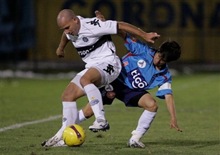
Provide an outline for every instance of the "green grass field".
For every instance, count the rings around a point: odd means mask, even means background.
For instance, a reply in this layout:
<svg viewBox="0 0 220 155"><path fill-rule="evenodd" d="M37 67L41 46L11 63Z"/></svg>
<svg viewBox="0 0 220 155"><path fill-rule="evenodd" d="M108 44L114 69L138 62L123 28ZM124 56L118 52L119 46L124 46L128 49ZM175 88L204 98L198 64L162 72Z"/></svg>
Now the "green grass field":
<svg viewBox="0 0 220 155"><path fill-rule="evenodd" d="M144 149L138 149L128 148L126 144L131 135L131 131L136 127L137 121L142 112L142 109L136 108L126 108L120 101L116 100L112 106L105 106L106 116L112 128L107 132L93 133L88 130L88 126L94 121L94 117L86 121L81 124L86 131L86 142L80 147L74 147L50 148L46 149L41 147L40 143L44 140L50 137L60 128L61 122L61 116L62 108L60 98L62 92L70 80L50 80L46 79L42 80L26 79L0 79L0 155L92 155L160 155L220 155L220 73L213 74L180 75L173 77L173 88L176 104L178 123L183 132L181 133L169 128L169 116L164 101L157 99L159 106L158 113L148 133L144 136L142 140L147 147ZM78 106L79 108L86 104L86 98L79 99ZM50 121L44 122L39 121L53 116L58 116L58 118ZM17 124L16 128L8 130L5 128ZM154 96L155 89L151 92Z"/></svg>

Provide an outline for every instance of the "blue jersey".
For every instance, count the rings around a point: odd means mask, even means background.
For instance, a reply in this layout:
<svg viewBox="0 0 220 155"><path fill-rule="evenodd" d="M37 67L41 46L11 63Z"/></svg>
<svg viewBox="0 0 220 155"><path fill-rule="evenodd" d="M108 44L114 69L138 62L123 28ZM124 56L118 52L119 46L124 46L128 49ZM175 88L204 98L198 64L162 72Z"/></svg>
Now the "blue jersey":
<svg viewBox="0 0 220 155"><path fill-rule="evenodd" d="M161 70L157 70L153 64L153 58L155 54L155 50L144 43L140 41L136 41L132 40L130 36L128 34L125 41L125 46L129 52L124 56L122 58L122 63L123 67L119 77L118 78L118 79L131 89L142 90L149 90L158 87L158 92L157 90L156 96L160 98L164 98L164 95L168 94L172 94L171 85L172 78L167 65Z"/></svg>

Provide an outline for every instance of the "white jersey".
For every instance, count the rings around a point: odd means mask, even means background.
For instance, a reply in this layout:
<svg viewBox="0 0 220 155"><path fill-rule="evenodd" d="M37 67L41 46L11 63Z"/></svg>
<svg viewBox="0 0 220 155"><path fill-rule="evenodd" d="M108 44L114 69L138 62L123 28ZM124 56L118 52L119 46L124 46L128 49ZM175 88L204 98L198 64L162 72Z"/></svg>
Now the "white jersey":
<svg viewBox="0 0 220 155"><path fill-rule="evenodd" d="M94 65L95 64L99 64L103 62L109 62L113 61L117 59L115 46L111 40L110 34L117 34L117 23L118 22L109 20L105 21L104 22L95 17L93 18L84 18L80 16L76 16L80 19L80 28L79 32L77 36L73 36L68 34L66 34L67 37L72 43L76 49L78 53L82 59L87 65L85 66L89 67Z"/></svg>

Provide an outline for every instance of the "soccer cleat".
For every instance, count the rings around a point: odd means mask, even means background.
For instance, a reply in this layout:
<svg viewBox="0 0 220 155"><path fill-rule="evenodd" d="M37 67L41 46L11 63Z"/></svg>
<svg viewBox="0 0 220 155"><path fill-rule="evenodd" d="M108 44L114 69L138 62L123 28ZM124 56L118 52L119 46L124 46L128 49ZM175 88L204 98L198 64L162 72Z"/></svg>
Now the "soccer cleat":
<svg viewBox="0 0 220 155"><path fill-rule="evenodd" d="M127 145L129 146L127 147L136 148L145 148L145 146L142 142L132 139L130 139Z"/></svg>
<svg viewBox="0 0 220 155"><path fill-rule="evenodd" d="M42 146L45 147L52 147L56 144L61 140L62 140L62 135L60 136L54 135L56 136L54 136L51 138L41 143Z"/></svg>
<svg viewBox="0 0 220 155"><path fill-rule="evenodd" d="M128 144L126 144L130 147L135 148L145 148L145 145L141 142L140 141L140 140L143 135L144 134L142 134L139 132L135 130L133 132L132 130L132 134L131 132L132 136L128 142Z"/></svg>
<svg viewBox="0 0 220 155"><path fill-rule="evenodd" d="M110 129L110 127L109 123L105 120L97 120L92 124L94 125L89 126L89 130L94 131L92 132L105 131Z"/></svg>
<svg viewBox="0 0 220 155"><path fill-rule="evenodd" d="M67 146L64 141L65 140L61 140L59 141L55 144L52 146L50 147L66 147Z"/></svg>

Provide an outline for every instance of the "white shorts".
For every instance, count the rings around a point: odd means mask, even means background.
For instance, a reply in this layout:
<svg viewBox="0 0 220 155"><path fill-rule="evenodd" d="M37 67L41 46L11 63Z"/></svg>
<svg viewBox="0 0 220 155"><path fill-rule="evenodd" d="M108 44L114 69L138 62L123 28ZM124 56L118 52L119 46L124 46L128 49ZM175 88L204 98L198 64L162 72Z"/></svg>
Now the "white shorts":
<svg viewBox="0 0 220 155"><path fill-rule="evenodd" d="M75 83L76 84L82 89L82 88L79 81L80 81L80 79L86 72L89 68L95 68L100 72L102 80L101 83L102 86L106 85L114 81L119 75L121 71L122 66L121 65L120 59L117 57L112 61L100 62L96 64L91 65L85 69L78 73L77 74L72 80L71 82Z"/></svg>

